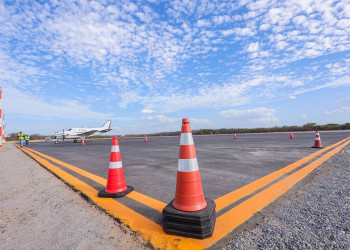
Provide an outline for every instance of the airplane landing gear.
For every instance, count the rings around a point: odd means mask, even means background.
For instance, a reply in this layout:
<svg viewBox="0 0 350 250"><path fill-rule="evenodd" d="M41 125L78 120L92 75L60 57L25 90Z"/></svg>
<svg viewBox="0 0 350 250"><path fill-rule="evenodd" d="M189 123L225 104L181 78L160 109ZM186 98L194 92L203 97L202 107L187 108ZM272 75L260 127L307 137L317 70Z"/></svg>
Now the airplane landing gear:
<svg viewBox="0 0 350 250"><path fill-rule="evenodd" d="M74 139L74 143L77 143L77 139Z"/></svg>

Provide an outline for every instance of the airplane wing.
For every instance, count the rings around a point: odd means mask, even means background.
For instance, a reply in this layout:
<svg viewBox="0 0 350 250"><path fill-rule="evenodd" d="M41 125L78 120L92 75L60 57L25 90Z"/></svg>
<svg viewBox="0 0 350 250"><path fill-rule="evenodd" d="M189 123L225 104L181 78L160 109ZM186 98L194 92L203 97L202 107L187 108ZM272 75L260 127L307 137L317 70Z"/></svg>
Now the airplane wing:
<svg viewBox="0 0 350 250"><path fill-rule="evenodd" d="M90 131L86 131L88 132L78 134L78 136L89 136L93 134L99 130L92 130Z"/></svg>

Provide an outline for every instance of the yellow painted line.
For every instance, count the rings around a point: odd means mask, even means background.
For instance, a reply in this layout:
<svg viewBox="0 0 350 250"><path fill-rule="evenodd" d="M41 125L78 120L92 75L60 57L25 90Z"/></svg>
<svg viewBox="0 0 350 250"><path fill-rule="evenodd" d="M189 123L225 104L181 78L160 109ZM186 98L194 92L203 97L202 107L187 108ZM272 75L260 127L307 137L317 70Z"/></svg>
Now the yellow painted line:
<svg viewBox="0 0 350 250"><path fill-rule="evenodd" d="M203 240L205 243L203 244L210 244L211 242L220 240L233 230L253 216L256 213L268 205L291 188L298 182L323 163L346 146L349 144L350 140L349 140L332 150L296 172L286 177L282 180L274 184L267 188L233 208L226 213L217 218L216 224L213 235L211 238Z"/></svg>
<svg viewBox="0 0 350 250"><path fill-rule="evenodd" d="M39 163L59 177L75 189L85 194L99 207L116 218L120 219L121 222L130 227L134 231L140 234L145 240L150 242L155 248L168 249L202 249L209 246L207 245L203 245L200 241L189 238L186 238L175 236L165 234L161 226L117 201L110 198L101 198L97 196L98 191L84 182L64 171L60 168L50 163L46 160L36 155L25 148L19 148Z"/></svg>
<svg viewBox="0 0 350 250"><path fill-rule="evenodd" d="M215 200L216 206L216 211L219 211L233 203L258 190L263 187L275 180L288 173L299 167L305 163L326 151L342 143L350 138L350 137L342 140L332 145L325 148L321 149L316 152L285 167L279 170L265 176L249 184L220 197Z"/></svg>
<svg viewBox="0 0 350 250"><path fill-rule="evenodd" d="M29 148L25 148L28 150L49 160L69 169L75 172L96 182L104 186L106 186L107 181L106 179L74 166L54 158ZM141 203L150 207L160 212L162 212L163 209L167 204L158 200L138 192L134 190L134 191L130 193L126 196Z"/></svg>

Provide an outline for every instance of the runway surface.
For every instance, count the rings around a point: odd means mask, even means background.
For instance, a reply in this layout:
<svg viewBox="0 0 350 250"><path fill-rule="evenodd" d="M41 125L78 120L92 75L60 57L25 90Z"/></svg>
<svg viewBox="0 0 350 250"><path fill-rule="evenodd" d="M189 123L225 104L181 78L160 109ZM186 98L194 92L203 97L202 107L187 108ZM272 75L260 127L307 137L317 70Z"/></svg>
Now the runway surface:
<svg viewBox="0 0 350 250"><path fill-rule="evenodd" d="M277 134L239 134L238 139L234 140L232 135L204 136L193 136L195 144L205 197L211 199L215 199L296 161L318 150L310 147L314 144L315 133L294 133L294 139L289 139L289 133ZM174 198L180 137L149 137L146 143L143 138L120 138L119 141L121 154L127 185L131 185L137 190L145 194L167 203ZM105 178L107 178L111 144L111 140L103 139L87 139L85 147L78 143L74 143L70 140L56 144L52 142L40 143L30 143L29 147L45 154L51 156ZM336 132L321 132L323 147L328 146L347 137L350 133Z"/></svg>
<svg viewBox="0 0 350 250"><path fill-rule="evenodd" d="M338 132L321 132L322 143L325 149L313 148L315 137L315 133L294 133L294 139L289 139L289 133L261 134L239 134L238 139L234 140L232 135L200 136L194 136L194 140L205 197L216 202L217 220L213 236L205 240L197 240L164 234L162 227L162 209L174 198L180 137L149 137L148 142L144 142L144 138L119 138L120 149L127 185L133 186L135 190L123 198L105 200L97 197L98 190L105 189L112 139L90 139L85 141L85 146L71 141L61 142L57 144L50 142L31 143L27 149L23 148L24 152L88 197L101 208L122 221L135 231L140 232L145 239L150 241L153 246L163 248L169 243L181 248L193 247L198 248L209 247L217 242L271 203L320 165L350 143L349 130Z"/></svg>

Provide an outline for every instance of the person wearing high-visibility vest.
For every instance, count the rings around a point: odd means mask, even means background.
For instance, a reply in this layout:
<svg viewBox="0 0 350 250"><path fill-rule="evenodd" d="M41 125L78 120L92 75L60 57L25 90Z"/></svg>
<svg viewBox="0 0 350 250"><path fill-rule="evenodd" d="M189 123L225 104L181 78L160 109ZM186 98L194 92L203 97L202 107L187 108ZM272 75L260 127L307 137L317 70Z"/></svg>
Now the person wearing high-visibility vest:
<svg viewBox="0 0 350 250"><path fill-rule="evenodd" d="M18 137L19 141L20 147L23 147L24 133L23 135L22 131L20 131L17 137Z"/></svg>
<svg viewBox="0 0 350 250"><path fill-rule="evenodd" d="M25 135L25 139L26 145L28 145L30 138L30 136L29 135Z"/></svg>

